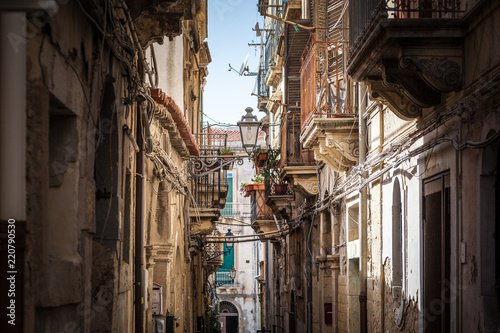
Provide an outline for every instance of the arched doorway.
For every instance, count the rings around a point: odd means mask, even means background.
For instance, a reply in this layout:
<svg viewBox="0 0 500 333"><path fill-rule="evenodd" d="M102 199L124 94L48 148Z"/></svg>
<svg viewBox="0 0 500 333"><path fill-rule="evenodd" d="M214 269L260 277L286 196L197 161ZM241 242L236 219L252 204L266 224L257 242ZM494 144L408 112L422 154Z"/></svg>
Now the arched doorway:
<svg viewBox="0 0 500 333"><path fill-rule="evenodd" d="M238 333L238 328L239 320L238 311L235 305L229 302L225 301L221 301L219 304L219 321L221 324L221 333Z"/></svg>

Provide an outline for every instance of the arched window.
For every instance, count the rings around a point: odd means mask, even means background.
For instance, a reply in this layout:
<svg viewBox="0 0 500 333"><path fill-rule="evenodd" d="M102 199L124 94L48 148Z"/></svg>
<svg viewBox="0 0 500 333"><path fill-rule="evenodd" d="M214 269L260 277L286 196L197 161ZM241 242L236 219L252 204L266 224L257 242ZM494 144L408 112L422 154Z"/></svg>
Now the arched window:
<svg viewBox="0 0 500 333"><path fill-rule="evenodd" d="M402 213L402 206L400 185L397 177L394 181L393 190L392 220L392 287L402 287L403 283L403 249L404 243L403 241L404 231Z"/></svg>
<svg viewBox="0 0 500 333"><path fill-rule="evenodd" d="M219 304L219 312L222 313L234 313L238 314L238 311L235 305L229 302L225 301L221 301Z"/></svg>

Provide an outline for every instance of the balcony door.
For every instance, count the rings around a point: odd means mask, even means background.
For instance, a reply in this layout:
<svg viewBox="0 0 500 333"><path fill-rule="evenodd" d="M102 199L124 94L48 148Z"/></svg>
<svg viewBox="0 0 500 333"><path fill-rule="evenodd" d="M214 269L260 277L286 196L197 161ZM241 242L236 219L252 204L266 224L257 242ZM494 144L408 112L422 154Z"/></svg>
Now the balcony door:
<svg viewBox="0 0 500 333"><path fill-rule="evenodd" d="M450 332L450 302L445 300L450 300L450 174L446 173L424 180L423 189L424 200L423 205L423 282L424 328L425 332L439 333L440 332Z"/></svg>

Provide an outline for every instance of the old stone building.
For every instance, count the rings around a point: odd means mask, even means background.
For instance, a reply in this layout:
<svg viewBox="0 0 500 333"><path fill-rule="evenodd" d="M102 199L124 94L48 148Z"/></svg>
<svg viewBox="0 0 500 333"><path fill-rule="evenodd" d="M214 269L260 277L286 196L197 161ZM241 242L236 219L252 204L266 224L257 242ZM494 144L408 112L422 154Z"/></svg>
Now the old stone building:
<svg viewBox="0 0 500 333"><path fill-rule="evenodd" d="M210 146L201 133L202 94L211 58L207 43L207 1L197 0L173 1L79 0L75 1L8 2L0 5L1 65L1 181L2 259L8 254L7 237L9 225L15 225L16 260L9 269L15 276L15 295L2 298L2 309L15 302L15 326L1 320L2 332L155 332L161 326L165 332L204 332L207 275L206 250L203 246L205 235L211 233L227 193L227 174L220 167L206 174L194 167L202 150ZM2 290L8 290L6 276L2 275ZM7 274L6 260L2 260L2 274ZM210 157L219 161L217 150ZM219 186L217 193L207 189Z"/></svg>
<svg viewBox="0 0 500 333"><path fill-rule="evenodd" d="M262 213L252 220L258 233L260 224L276 219L280 221L274 229L282 234L266 241L266 274L263 310L267 315L263 326L275 332L416 332L497 332L499 327L498 294L498 245L494 236L498 227L498 194L495 189L497 183L499 120L499 59L497 55L499 6L496 1L274 1L259 1L259 13L264 16L263 36L265 51L258 78L259 107L270 116L269 144L280 151L279 163L263 162L263 175L273 171L279 177L270 177L262 201ZM277 183L287 183L288 192L276 192Z"/></svg>

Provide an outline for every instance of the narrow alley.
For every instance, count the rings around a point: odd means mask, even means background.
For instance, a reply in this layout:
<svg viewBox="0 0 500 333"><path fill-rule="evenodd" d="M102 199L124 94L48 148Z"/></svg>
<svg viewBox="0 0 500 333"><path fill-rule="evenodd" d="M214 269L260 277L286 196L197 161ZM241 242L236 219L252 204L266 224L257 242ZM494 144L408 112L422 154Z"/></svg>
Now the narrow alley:
<svg viewBox="0 0 500 333"><path fill-rule="evenodd" d="M0 283L1 300L0 333L368 333L418 332L439 333L500 332L500 182L500 0L4 0L0 2Z"/></svg>

